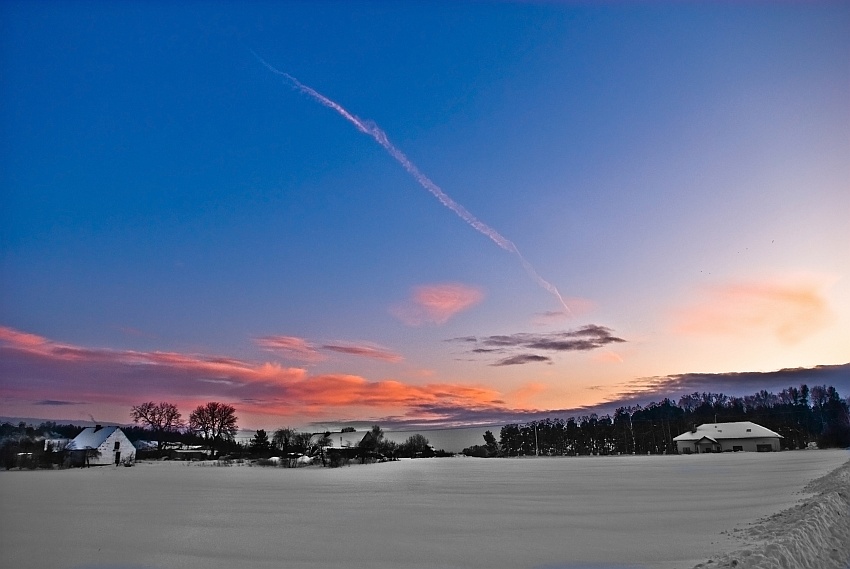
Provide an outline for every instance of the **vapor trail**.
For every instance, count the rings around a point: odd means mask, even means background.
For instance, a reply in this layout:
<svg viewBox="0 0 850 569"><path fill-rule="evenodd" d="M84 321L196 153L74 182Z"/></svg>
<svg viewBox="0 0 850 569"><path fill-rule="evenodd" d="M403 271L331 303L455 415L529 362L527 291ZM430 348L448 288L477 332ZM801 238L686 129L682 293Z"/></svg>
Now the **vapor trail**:
<svg viewBox="0 0 850 569"><path fill-rule="evenodd" d="M435 197L445 206L473 228L490 239L503 249L517 256L526 272L543 288L555 296L567 313L571 312L556 287L541 277L536 270L525 258L514 243L486 224L478 219L465 208L450 197L411 162L403 152L390 142L385 132L372 122L363 120L350 113L342 106L301 82L291 75L275 68L252 50L253 55L270 71L285 78L292 86L325 106L334 110L351 123L361 132L370 136L380 145L425 189Z"/></svg>

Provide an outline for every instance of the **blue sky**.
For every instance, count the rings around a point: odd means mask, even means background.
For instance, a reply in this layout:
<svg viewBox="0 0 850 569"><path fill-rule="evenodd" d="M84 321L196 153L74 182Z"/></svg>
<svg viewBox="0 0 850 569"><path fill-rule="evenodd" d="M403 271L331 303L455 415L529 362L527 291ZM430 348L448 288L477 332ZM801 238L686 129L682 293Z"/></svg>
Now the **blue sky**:
<svg viewBox="0 0 850 569"><path fill-rule="evenodd" d="M7 3L2 8L0 319L4 332L0 414L102 416L123 421L130 405L151 399L177 400L185 409L212 398L233 403L249 425L364 419L463 422L471 408L484 417L593 406L625 397L651 377L765 371L848 363L850 164L850 8L844 3L556 3L394 4L384 3L123 3ZM529 263L568 300L569 313L528 275L519 261L444 207L369 136L262 65L252 53L376 126L430 179L478 218L516 244ZM496 352L481 351L495 335L512 338ZM551 343L567 337L594 341L554 350ZM723 374L717 390L742 389ZM667 393L661 388L645 392L646 401Z"/></svg>

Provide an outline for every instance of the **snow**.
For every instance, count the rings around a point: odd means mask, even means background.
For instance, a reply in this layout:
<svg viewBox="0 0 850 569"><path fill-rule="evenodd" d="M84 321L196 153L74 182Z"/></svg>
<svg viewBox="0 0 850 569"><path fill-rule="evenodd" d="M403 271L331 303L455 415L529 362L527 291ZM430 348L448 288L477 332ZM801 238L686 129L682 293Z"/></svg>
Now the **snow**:
<svg viewBox="0 0 850 569"><path fill-rule="evenodd" d="M835 471L809 484L805 490L814 494L812 498L763 520L751 527L739 529L736 533L750 544L717 560L712 564L699 564L698 568L711 568L734 567L742 569L850 569L850 462Z"/></svg>
<svg viewBox="0 0 850 569"><path fill-rule="evenodd" d="M119 428L115 426L101 427L102 428L88 427L81 432L67 445L66 450L73 450L96 449L113 433Z"/></svg>
<svg viewBox="0 0 850 569"><path fill-rule="evenodd" d="M168 462L58 471L0 472L0 567L129 569L204 568L488 568L633 568L664 569L701 567L845 567L850 553L848 497L849 455L845 450L696 455L501 459L421 459L329 469L314 466L296 469ZM797 561L813 554L827 560L806 565Z"/></svg>

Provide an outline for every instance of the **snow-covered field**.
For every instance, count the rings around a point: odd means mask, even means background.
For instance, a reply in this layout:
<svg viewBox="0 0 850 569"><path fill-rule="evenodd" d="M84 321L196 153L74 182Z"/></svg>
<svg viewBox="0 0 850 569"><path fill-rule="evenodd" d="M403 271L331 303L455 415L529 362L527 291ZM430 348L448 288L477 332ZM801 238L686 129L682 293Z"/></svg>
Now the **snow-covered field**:
<svg viewBox="0 0 850 569"><path fill-rule="evenodd" d="M850 555L849 453L837 450L678 456L496 459L423 459L335 469L314 468L218 467L176 463L141 463L132 468L103 467L79 470L0 473L0 566L8 568L289 568L601 568L615 567L678 568L730 566L771 566L782 548L776 540L805 541L807 549L792 555L816 555L825 549L839 568ZM841 466L842 470L802 489Z"/></svg>

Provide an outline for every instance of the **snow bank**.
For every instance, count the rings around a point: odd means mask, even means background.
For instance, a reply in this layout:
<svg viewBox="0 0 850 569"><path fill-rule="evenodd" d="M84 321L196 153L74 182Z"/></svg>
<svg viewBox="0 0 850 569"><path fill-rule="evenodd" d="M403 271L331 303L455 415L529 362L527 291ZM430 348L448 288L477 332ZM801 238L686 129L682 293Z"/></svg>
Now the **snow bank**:
<svg viewBox="0 0 850 569"><path fill-rule="evenodd" d="M752 527L735 532L742 538L754 541L752 545L724 556L713 562L698 564L696 568L779 569L850 569L850 462L833 472L809 484L804 491L814 494L814 496L791 508L759 521Z"/></svg>

